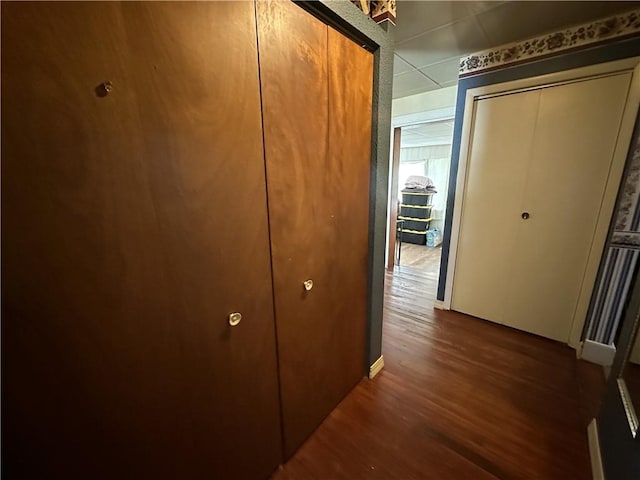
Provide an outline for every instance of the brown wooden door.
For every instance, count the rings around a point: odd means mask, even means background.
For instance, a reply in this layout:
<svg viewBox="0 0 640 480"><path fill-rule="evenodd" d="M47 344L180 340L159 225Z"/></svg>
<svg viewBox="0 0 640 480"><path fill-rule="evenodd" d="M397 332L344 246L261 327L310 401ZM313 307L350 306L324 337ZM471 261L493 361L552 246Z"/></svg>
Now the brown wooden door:
<svg viewBox="0 0 640 480"><path fill-rule="evenodd" d="M372 55L310 15L292 2L258 2L258 25L273 272L276 310L285 457L292 453L363 376L365 369L365 321L366 317L371 123ZM306 292L302 283L310 278L314 287Z"/></svg>
<svg viewBox="0 0 640 480"><path fill-rule="evenodd" d="M389 219L388 240L387 263L387 269L393 270L396 263L396 258L401 257L401 241L397 243L398 235L398 197L400 156L401 138L401 127L396 127L393 131L393 145L391 167L391 183L389 191Z"/></svg>
<svg viewBox="0 0 640 480"><path fill-rule="evenodd" d="M252 2L35 3L2 4L2 341L3 472L10 478L265 478L281 461L280 426L254 7ZM227 315L235 310L243 314L241 324L230 328ZM99 85L111 81L110 93Z"/></svg>

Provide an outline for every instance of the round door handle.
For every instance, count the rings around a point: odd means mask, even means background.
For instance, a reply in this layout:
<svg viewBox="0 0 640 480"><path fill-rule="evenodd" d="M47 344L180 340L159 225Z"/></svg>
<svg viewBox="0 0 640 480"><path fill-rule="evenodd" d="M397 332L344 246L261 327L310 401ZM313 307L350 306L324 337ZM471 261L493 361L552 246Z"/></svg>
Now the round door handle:
<svg viewBox="0 0 640 480"><path fill-rule="evenodd" d="M310 291L313 287L313 280L309 279L303 282L304 288L306 291Z"/></svg>
<svg viewBox="0 0 640 480"><path fill-rule="evenodd" d="M531 216L530 215L528 212L523 212L521 215L522 219L526 220L527 219Z"/></svg>
<svg viewBox="0 0 640 480"><path fill-rule="evenodd" d="M238 312L234 312L229 315L229 325L231 326L235 326L239 324L242 318L242 314Z"/></svg>

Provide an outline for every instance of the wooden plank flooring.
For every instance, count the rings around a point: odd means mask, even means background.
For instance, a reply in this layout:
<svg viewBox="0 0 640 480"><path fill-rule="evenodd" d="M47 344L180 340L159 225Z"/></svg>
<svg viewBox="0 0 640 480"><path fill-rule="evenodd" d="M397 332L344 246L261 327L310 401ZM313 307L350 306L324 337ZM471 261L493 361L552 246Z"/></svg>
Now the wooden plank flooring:
<svg viewBox="0 0 640 480"><path fill-rule="evenodd" d="M401 247L400 266L405 267L411 267L423 271L429 271L435 266L436 270L439 266L441 254L441 247L428 247L424 245L420 245L403 242Z"/></svg>
<svg viewBox="0 0 640 480"><path fill-rule="evenodd" d="M276 480L335 479L590 479L586 424L596 413L604 382L601 367L576 361L574 351L558 343L461 314L433 309L438 264L421 271L402 266L387 274L383 347L386 367L372 380L364 379L341 403L286 465L273 475Z"/></svg>

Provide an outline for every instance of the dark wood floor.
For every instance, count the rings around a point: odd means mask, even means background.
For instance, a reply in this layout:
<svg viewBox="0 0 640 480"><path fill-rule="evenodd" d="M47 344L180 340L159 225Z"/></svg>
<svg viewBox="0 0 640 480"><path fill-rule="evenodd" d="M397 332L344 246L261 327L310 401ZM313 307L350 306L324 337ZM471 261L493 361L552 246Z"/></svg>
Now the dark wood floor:
<svg viewBox="0 0 640 480"><path fill-rule="evenodd" d="M585 426L596 412L604 384L601 367L576 361L574 351L557 343L457 313L434 310L433 303L438 267L437 263L424 271L400 266L386 277L384 344L385 369L372 380L365 379L350 393L286 465L273 475L276 480L301 479L568 479L591 479Z"/></svg>

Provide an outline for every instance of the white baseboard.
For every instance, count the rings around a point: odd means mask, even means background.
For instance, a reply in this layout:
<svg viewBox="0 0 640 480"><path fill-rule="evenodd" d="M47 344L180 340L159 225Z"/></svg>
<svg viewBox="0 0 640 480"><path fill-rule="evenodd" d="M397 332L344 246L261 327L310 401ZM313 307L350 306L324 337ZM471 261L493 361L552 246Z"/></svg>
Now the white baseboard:
<svg viewBox="0 0 640 480"><path fill-rule="evenodd" d="M384 359L382 355L370 366L369 377L371 379L373 378L383 369L384 365Z"/></svg>
<svg viewBox="0 0 640 480"><path fill-rule="evenodd" d="M587 427L589 451L591 464L592 476L593 480L605 480L601 454L599 443L597 420L594 418Z"/></svg>
<svg viewBox="0 0 640 480"><path fill-rule="evenodd" d="M612 366L616 351L615 345L609 345L603 344L589 340L585 340L581 352L580 358L587 361L607 367Z"/></svg>
<svg viewBox="0 0 640 480"><path fill-rule="evenodd" d="M438 300L436 299L434 303L434 307L435 309L444 310L449 310L449 309L445 307L445 305L444 301Z"/></svg>

